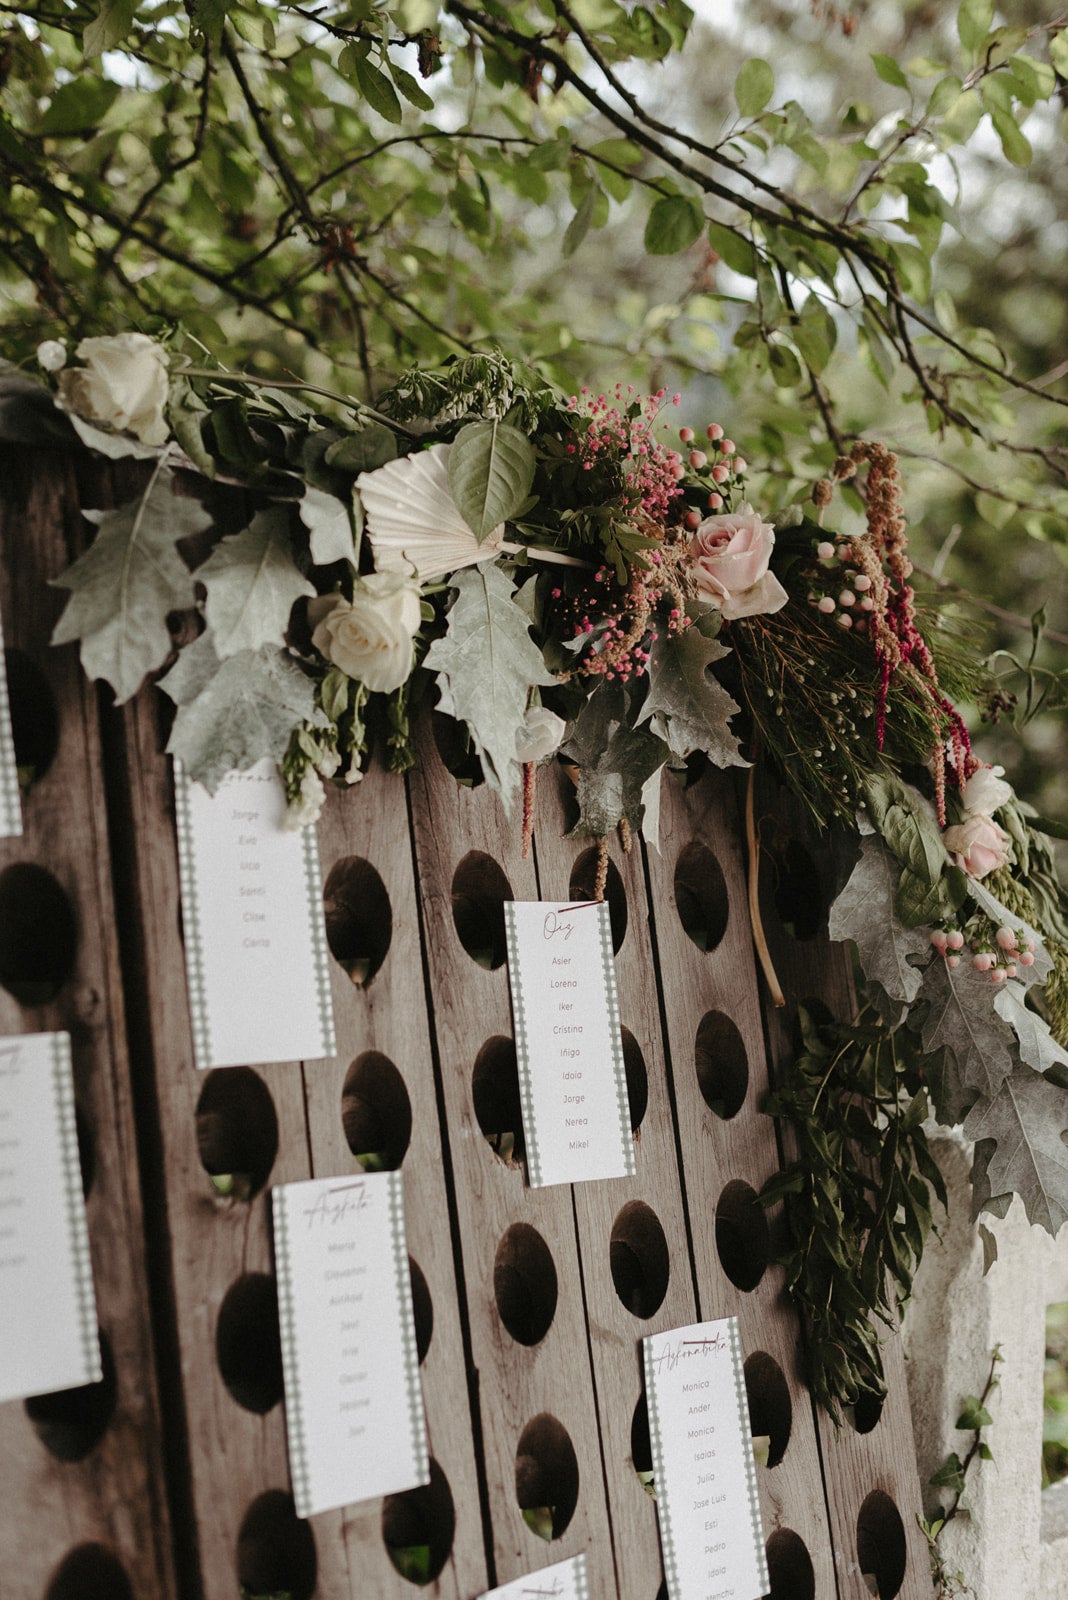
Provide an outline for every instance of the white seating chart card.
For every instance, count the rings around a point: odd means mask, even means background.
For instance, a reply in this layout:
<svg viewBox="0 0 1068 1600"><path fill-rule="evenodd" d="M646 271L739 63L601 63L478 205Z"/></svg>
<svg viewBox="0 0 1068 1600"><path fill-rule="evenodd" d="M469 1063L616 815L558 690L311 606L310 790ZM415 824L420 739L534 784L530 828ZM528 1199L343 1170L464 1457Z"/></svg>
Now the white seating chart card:
<svg viewBox="0 0 1068 1600"><path fill-rule="evenodd" d="M588 1594L587 1559L584 1553L486 1592L479 1600L587 1600Z"/></svg>
<svg viewBox="0 0 1068 1600"><path fill-rule="evenodd" d="M48 1393L100 1381L102 1375L96 1310L78 1150L69 1038L65 1033L42 1033L0 1039L0 1401Z"/></svg>
<svg viewBox="0 0 1068 1600"><path fill-rule="evenodd" d="M512 1007L529 1181L533 1187L633 1175L635 1168L608 907L606 903L505 902L505 910Z"/></svg>
<svg viewBox="0 0 1068 1600"><path fill-rule="evenodd" d="M213 796L191 780L177 760L174 767L185 950L196 1064L200 1069L332 1056L336 1050L317 841L314 827L285 829L285 792L274 763L265 759L246 771L229 773Z"/></svg>
<svg viewBox="0 0 1068 1600"><path fill-rule="evenodd" d="M302 1517L355 1502L423 1485L429 1481L429 1464L404 1226L402 1174L390 1173L309 1180L273 1188L272 1201L289 1454L296 1511Z"/></svg>
<svg viewBox="0 0 1068 1600"><path fill-rule="evenodd" d="M22 819L16 755L14 747L5 664L2 626L0 622L0 838L22 835Z"/></svg>
<svg viewBox="0 0 1068 1600"><path fill-rule="evenodd" d="M761 1600L769 1586L737 1319L732 1317L652 1335L642 1341L655 1487L668 1600Z"/></svg>

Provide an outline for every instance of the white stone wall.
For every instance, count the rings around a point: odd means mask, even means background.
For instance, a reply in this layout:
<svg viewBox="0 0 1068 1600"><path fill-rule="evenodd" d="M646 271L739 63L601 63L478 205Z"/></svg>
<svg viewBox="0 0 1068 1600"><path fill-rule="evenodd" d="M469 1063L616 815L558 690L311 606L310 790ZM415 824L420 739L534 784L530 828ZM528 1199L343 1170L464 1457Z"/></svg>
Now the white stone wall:
<svg viewBox="0 0 1068 1600"><path fill-rule="evenodd" d="M1040 1487L1046 1306L1068 1299L1068 1227L1055 1244L1041 1229L1030 1227L1018 1199L1005 1219L983 1218L998 1242L998 1259L984 1278L982 1246L970 1215L970 1146L938 1129L930 1141L949 1193L949 1216L937 1220L941 1237L929 1240L904 1325L910 1395L921 1480L924 1486L953 1449L963 1458L972 1436L953 1428L965 1396L982 1393L994 1345L1001 1346L1000 1385L987 1404L995 1421L983 1433L995 1460L972 1464L965 1496L969 1515L958 1514L943 1532L939 1545L948 1571L961 1573L977 1600L1068 1600L1068 1481L1043 1494ZM925 1489L925 1503L930 1510L947 1492Z"/></svg>

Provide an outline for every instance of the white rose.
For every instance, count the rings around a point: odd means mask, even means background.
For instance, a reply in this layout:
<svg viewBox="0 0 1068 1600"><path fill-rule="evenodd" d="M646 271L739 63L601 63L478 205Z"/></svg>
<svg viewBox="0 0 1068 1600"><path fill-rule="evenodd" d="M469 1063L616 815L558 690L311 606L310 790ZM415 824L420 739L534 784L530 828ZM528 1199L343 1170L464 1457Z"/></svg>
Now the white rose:
<svg viewBox="0 0 1068 1600"><path fill-rule="evenodd" d="M369 690L388 693L402 686L412 669L414 639L421 622L419 587L398 573L375 573L357 581L351 603L338 594L310 601L307 613L313 628L312 643L324 657L348 676L363 682Z"/></svg>
<svg viewBox="0 0 1068 1600"><path fill-rule="evenodd" d="M516 731L516 760L521 764L539 761L553 754L562 742L566 728L565 721L543 706L532 706L526 710L524 727Z"/></svg>
<svg viewBox="0 0 1068 1600"><path fill-rule="evenodd" d="M159 343L137 332L82 339L75 352L87 366L63 371L59 379L58 398L63 407L94 423L101 423L132 434L148 445L162 445L169 436L164 414L168 395L167 355Z"/></svg>
<svg viewBox="0 0 1068 1600"><path fill-rule="evenodd" d="M300 793L297 799L288 805L282 822L283 827L287 830L295 831L317 821L325 801L325 789L320 777L313 769L309 768L303 774Z"/></svg>
<svg viewBox="0 0 1068 1600"><path fill-rule="evenodd" d="M1013 798L1013 789L1002 777L1004 767L982 766L966 781L962 794L963 810L970 815L979 814L990 816Z"/></svg>
<svg viewBox="0 0 1068 1600"><path fill-rule="evenodd" d="M38 363L45 371L56 372L64 367L67 357L66 343L58 340L48 340L43 342L37 347L36 356Z"/></svg>

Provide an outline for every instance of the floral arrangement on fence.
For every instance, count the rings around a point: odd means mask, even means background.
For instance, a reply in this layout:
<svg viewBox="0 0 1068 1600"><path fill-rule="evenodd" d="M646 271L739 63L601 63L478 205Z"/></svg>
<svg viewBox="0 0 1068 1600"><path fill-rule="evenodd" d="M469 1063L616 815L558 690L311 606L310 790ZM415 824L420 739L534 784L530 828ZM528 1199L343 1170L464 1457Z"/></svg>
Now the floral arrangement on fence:
<svg viewBox="0 0 1068 1600"><path fill-rule="evenodd" d="M70 594L54 640L79 642L85 669L126 701L150 675L177 706L169 748L206 787L268 755L280 764L296 826L317 816L327 781L357 784L373 748L398 772L413 764L412 711L428 697L453 730L451 763L460 782L484 778L532 831L537 765L559 755L575 775L579 835L654 834L664 769L769 765L834 841L842 867L828 932L855 945L863 998L850 1025L805 1016L802 1052L768 1108L798 1126L800 1157L766 1187L765 1201L787 1200L787 1277L810 1322L812 1385L832 1411L883 1390L876 1323L907 1297L942 1185L922 1131L927 1111L975 1141L975 1207L1001 1213L1018 1192L1032 1221L1056 1232L1068 1213L1068 920L1047 833L999 772L976 759L957 703L966 699L997 715L1001 693L945 615L923 609L913 589L896 459L879 445L859 444L812 488L810 507L754 508L745 496L746 465L722 426L665 428L678 396L567 394L494 353L404 375L373 407L191 364L138 332L82 340L71 366L61 344L40 347L55 392L10 371L0 382L0 438L69 443L151 464L129 503L89 514L97 532L87 552L55 580ZM840 538L823 527L839 482L861 488L867 531Z"/></svg>

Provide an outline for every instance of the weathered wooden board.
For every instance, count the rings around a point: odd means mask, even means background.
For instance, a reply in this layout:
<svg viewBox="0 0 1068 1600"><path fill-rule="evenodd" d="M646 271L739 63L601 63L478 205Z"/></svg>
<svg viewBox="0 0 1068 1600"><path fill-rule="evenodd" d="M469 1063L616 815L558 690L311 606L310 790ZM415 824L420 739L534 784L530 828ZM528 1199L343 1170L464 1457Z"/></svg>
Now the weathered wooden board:
<svg viewBox="0 0 1068 1600"><path fill-rule="evenodd" d="M0 1407L0 1590L8 1600L86 1593L95 1581L113 1595L175 1596L145 1255L145 1240L95 691L83 676L74 647L53 649L47 644L64 599L47 581L65 568L84 542L74 463L70 455L20 455L8 447L0 451L0 597L19 761L40 771L23 802L24 836L0 841L0 893L5 987L0 988L0 1033L67 1030L71 1042L95 1289L104 1348L105 1378L99 1385Z"/></svg>

